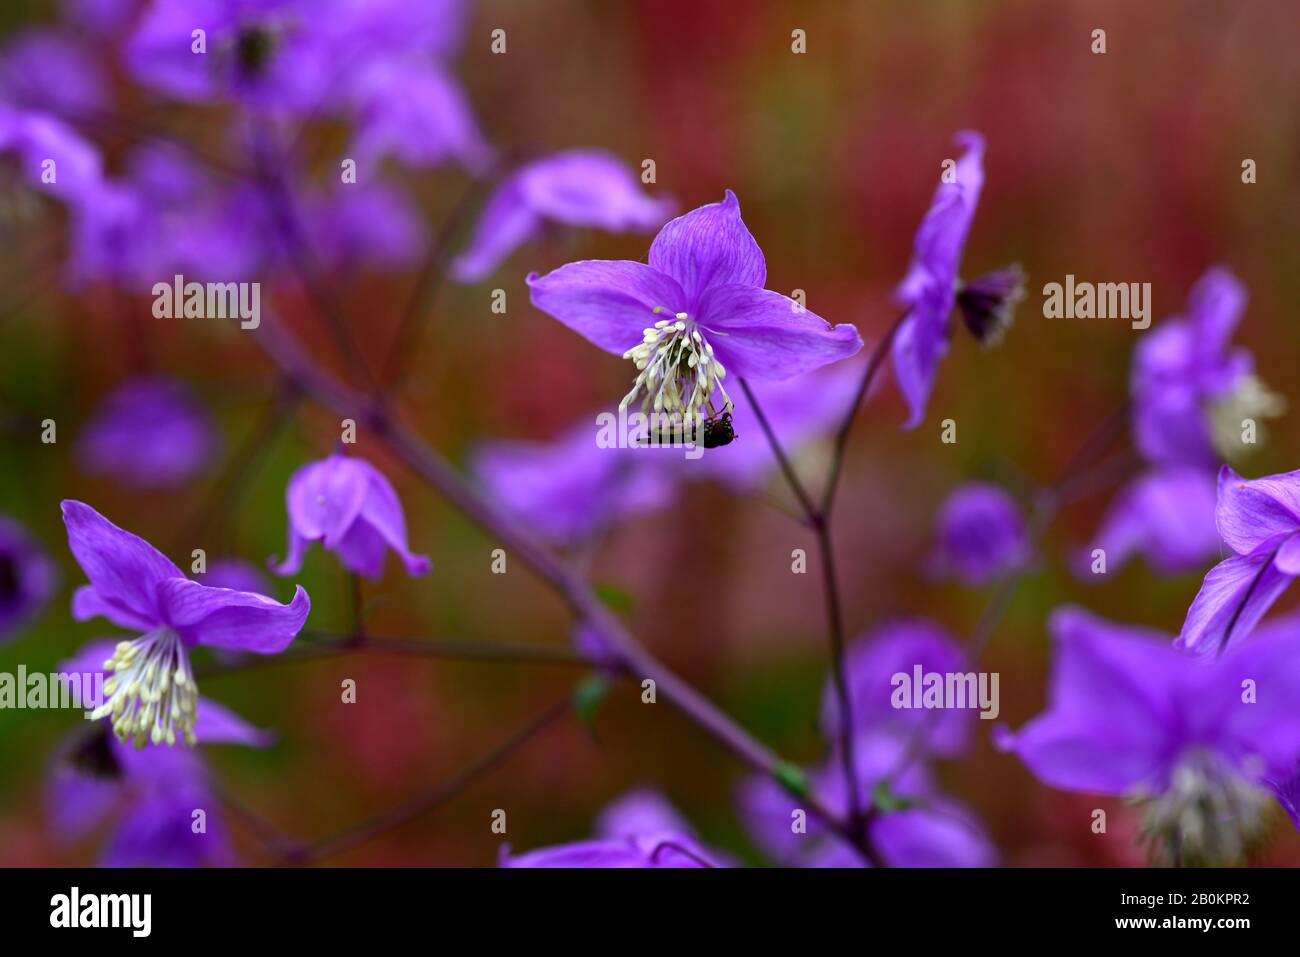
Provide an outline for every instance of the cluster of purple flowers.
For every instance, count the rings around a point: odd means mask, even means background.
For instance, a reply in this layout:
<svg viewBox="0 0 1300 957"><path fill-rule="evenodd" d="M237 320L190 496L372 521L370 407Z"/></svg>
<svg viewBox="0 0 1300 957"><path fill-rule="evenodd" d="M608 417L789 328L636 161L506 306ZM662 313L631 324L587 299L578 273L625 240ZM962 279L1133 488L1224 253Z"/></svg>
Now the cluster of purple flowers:
<svg viewBox="0 0 1300 957"><path fill-rule="evenodd" d="M645 261L581 260L526 277L532 305L632 368L618 415L643 418L611 444L597 441L599 413L547 441L486 441L472 455L471 469L496 504L558 546L578 546L634 514L671 505L692 480L713 479L739 492L758 488L779 465L759 426L806 472L803 453L850 419L869 370L855 326L829 323L797 300L767 288L767 262L733 191L672 219L677 202L647 190L630 165L603 150L579 148L507 163L488 142L452 69L467 17L458 0L68 0L63 25L24 32L0 51L0 160L16 160L26 184L65 207L69 234L66 282L138 290L183 273L227 282L296 275L304 260L333 274L409 267L429 241L401 175L451 163L494 184L447 273L461 283L483 282L533 240L554 229L655 232ZM1263 832L1265 807L1275 798L1300 828L1300 725L1292 714L1300 689L1300 622L1264 616L1300 570L1300 471L1246 481L1221 462L1255 440L1258 418L1281 410L1231 336L1246 307L1243 285L1218 266L1192 287L1184 317L1166 320L1136 348L1131 381L1131 427L1143 470L1116 495L1094 539L1113 571L1137 553L1159 572L1199 570L1223 545L1232 554L1207 572L1177 639L1062 608L1050 619L1057 655L1047 711L997 742L1053 787L1140 798L1146 835L1163 860L1219 862L1238 859ZM280 654L304 628L312 603L301 585L282 603L257 568L232 560L193 580L154 547L77 500L61 504L70 550L89 582L72 595L73 619L105 618L128 635L87 645L64 669L102 674L106 697L56 754L48 787L55 826L74 839L116 814L104 863L191 865L233 861L210 775L195 745L270 746L273 737L200 695L191 658L200 646L235 654ZM820 723L829 752L849 755L800 771L826 810L862 833L847 835L810 813L789 783L766 777L743 781L736 802L756 845L774 862L801 866L863 866L866 846L887 866L991 866L998 854L975 814L939 789L933 765L965 754L973 735L971 710L911 711L891 704L891 681L901 672L965 673L969 654L937 623L914 618L885 624L851 643L844 665L852 723L828 683ZM922 219L896 299L903 310L888 349L910 429L923 422L957 317L981 345L998 342L1024 293L1018 265L962 280L962 258L984 182L984 138L966 131ZM405 512L392 483L369 461L339 451L298 468L286 484L287 548L275 574L297 575L317 541L351 574L378 579L391 550L411 577L429 573L431 560L410 550ZM217 457L222 442L207 412L185 385L148 373L121 383L82 424L75 447L79 469L140 490L190 483ZM637 790L607 808L586 841L500 857L507 867L730 867L658 793ZM1020 572L1036 557L1024 511L1005 491L984 482L959 486L940 508L933 568L977 587ZM214 162L161 136L106 159L94 136L119 124L109 92L114 73L174 105L224 106L226 154ZM0 641L31 621L57 591L54 564L23 527L0 517ZM313 165L297 134L320 121L347 131L338 168ZM702 456L676 454L665 440L699 425L716 437ZM582 623L575 639L598 654L600 640Z"/></svg>

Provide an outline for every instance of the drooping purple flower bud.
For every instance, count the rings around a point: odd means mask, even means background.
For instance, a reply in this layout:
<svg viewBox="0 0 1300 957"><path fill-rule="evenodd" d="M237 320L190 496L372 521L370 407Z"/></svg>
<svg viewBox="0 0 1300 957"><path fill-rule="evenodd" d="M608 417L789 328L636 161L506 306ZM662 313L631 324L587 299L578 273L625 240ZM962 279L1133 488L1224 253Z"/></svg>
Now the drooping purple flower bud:
<svg viewBox="0 0 1300 957"><path fill-rule="evenodd" d="M607 808L599 817L595 838L541 849L518 855L511 855L508 845L502 848L499 860L500 867L525 868L704 868L730 866L720 856L700 845L689 825L663 797L654 792L642 790L631 792Z"/></svg>
<svg viewBox="0 0 1300 957"><path fill-rule="evenodd" d="M409 575L419 577L431 569L429 558L409 551L404 511L393 485L378 469L364 460L334 453L329 458L303 466L291 476L286 493L289 524L287 556L272 569L279 575L295 574L301 567L308 544L318 541L335 553L346 569L376 580L382 575L386 553L391 549L401 559Z"/></svg>

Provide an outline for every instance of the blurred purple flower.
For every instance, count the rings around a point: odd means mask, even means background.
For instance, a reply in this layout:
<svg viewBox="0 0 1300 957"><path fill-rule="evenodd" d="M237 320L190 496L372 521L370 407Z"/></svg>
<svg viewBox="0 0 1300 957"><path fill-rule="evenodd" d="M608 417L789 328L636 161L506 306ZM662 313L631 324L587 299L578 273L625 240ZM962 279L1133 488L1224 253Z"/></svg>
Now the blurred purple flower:
<svg viewBox="0 0 1300 957"><path fill-rule="evenodd" d="M133 149L126 157L124 175L103 183L92 201L73 207L69 280L75 285L91 280L109 280L128 288L150 287L179 273L193 280L243 281L276 265L275 229L264 191L246 183L222 184L179 149L169 144L153 144Z"/></svg>
<svg viewBox="0 0 1300 957"><path fill-rule="evenodd" d="M120 740L134 739L136 747L164 742L170 746L178 738L192 745L196 742L198 695L189 660L189 650L197 644L273 655L284 650L298 633L310 612L310 599L299 585L291 603L285 606L263 595L205 586L186 578L174 564L144 540L119 528L84 503L64 500L62 509L71 551L91 582L74 593L71 613L78 622L101 616L122 627L145 633L138 638L119 642L104 669L116 672L104 685L109 699L93 712L93 719L111 716L114 731Z"/></svg>
<svg viewBox="0 0 1300 957"><path fill-rule="evenodd" d="M58 583L57 568L44 550L17 521L0 516L0 644L17 636L18 631L40 613L53 595Z"/></svg>
<svg viewBox="0 0 1300 957"><path fill-rule="evenodd" d="M577 424L551 442L500 440L482 443L472 457L471 468L495 502L554 544L568 545L577 543L620 520L669 504L675 494L671 475L648 460L647 450L599 446L596 441L597 429L593 419Z"/></svg>
<svg viewBox="0 0 1300 957"><path fill-rule="evenodd" d="M220 816L220 804L210 790L205 762L195 750L155 748L138 750L112 736L102 723L73 732L58 749L46 780L47 812L54 832L66 840L78 840L115 813L119 818L100 862L104 866L153 866L182 867L232 864L233 856ZM266 748L273 735L255 728L217 702L200 697L194 737L202 744L229 743ZM64 674L102 674L104 661L115 654L112 640L91 643L58 669ZM196 833L192 826L194 809L205 810L207 831Z"/></svg>
<svg viewBox="0 0 1300 957"><path fill-rule="evenodd" d="M699 844L690 826L662 796L653 791L640 790L629 793L605 809L598 818L594 839L540 849L520 855L511 855L508 845L502 847L499 863L504 868L700 868L728 866L728 862Z"/></svg>
<svg viewBox="0 0 1300 957"><path fill-rule="evenodd" d="M1141 554L1154 569L1163 573L1175 573L1200 567L1219 551L1219 538L1215 520L1216 492L1214 478L1202 468L1173 466L1150 470L1119 491L1107 511L1089 549L1079 556L1075 571L1082 577L1091 576L1092 548L1105 550L1107 572L1117 571L1133 554Z"/></svg>
<svg viewBox="0 0 1300 957"><path fill-rule="evenodd" d="M896 807L874 814L868 826L869 840L888 867L987 867L996 864L997 851L979 823L966 808L938 793L925 767L908 759L908 741L888 734L868 734L855 737L855 763L860 784L867 795L892 778L888 792ZM775 861L788 866L841 868L866 866L858 851L808 812L800 800L790 795L772 777L750 778L741 785L738 796L742 819L757 844ZM831 761L811 775L811 783L830 811L841 815L848 809L843 771L838 761Z"/></svg>
<svg viewBox="0 0 1300 957"><path fill-rule="evenodd" d="M1246 481L1226 465L1219 473L1216 521L1220 538L1235 554L1209 570L1188 612L1176 645L1200 655L1222 654L1229 645L1245 638L1300 571L1300 471Z"/></svg>
<svg viewBox="0 0 1300 957"><path fill-rule="evenodd" d="M1024 564L1031 552L1023 516L1017 503L1001 488L987 483L969 482L956 489L941 506L938 517L938 546L932 562L940 572L951 572L969 585L983 585Z"/></svg>
<svg viewBox="0 0 1300 957"><path fill-rule="evenodd" d="M754 381L750 386L784 452L798 465L797 458L801 450L827 436L844 418L864 372L863 363L854 361L841 363L793 378L779 381ZM779 466L744 393L740 392L733 399L735 417L750 424L743 441L734 441L723 449L710 451L695 460L685 459L681 467L688 477L712 477L738 491L756 488Z"/></svg>
<svg viewBox="0 0 1300 957"><path fill-rule="evenodd" d="M427 242L427 230L411 201L400 189L381 183L337 185L328 194L309 197L304 210L306 228L313 241L313 250L316 260L322 268L338 273L365 265L384 270L397 271L414 264Z"/></svg>
<svg viewBox="0 0 1300 957"><path fill-rule="evenodd" d="M1300 723L1294 720L1294 703L1300 693L1300 628L1248 640L1215 661L1206 661L1172 648L1166 636L1143 629L1111 623L1069 606L1054 613L1050 625L1057 652L1047 710L1017 732L1000 735L1000 747L1014 752L1041 781L1060 789L1149 798L1145 831L1168 845L1181 843L1188 857L1220 847L1219 858L1233 858L1248 834L1259 824L1263 791L1259 789L1273 774L1292 772L1300 755Z"/></svg>
<svg viewBox="0 0 1300 957"><path fill-rule="evenodd" d="M138 81L184 101L201 102L230 98L261 111L344 116L356 122L355 138L348 153L364 168L372 168L389 154L412 166L426 167L453 157L472 170L482 169L492 154L479 132L463 92L443 64L461 38L464 4L456 0L163 0L150 8L127 41L124 58ZM204 30L204 52L194 52L196 28Z"/></svg>
<svg viewBox="0 0 1300 957"><path fill-rule="evenodd" d="M50 113L72 122L92 120L108 106L109 81L93 58L93 50L85 43L69 34L49 29L29 29L13 35L0 53L0 101L18 107Z"/></svg>
<svg viewBox="0 0 1300 957"><path fill-rule="evenodd" d="M492 274L514 250L538 233L548 221L577 228L596 228L615 233L631 230L648 230L661 226L673 211L674 203L668 199L657 199L646 195L634 173L616 156L599 150L575 149L546 157L527 164L506 178L489 197L468 247L451 264L451 274L461 282L477 282Z"/></svg>
<svg viewBox="0 0 1300 957"><path fill-rule="evenodd" d="M1135 439L1140 450L1149 461L1160 464L1185 464L1209 467L1219 463L1216 446L1222 454L1237 448L1242 419L1276 415L1281 411L1281 399L1267 391L1253 374L1253 361L1248 349L1230 349L1230 338L1243 313L1247 298L1246 290L1230 271L1221 266L1211 268L1196 282L1188 296L1186 317L1167 320L1142 338L1135 352L1131 381Z"/></svg>
<svg viewBox="0 0 1300 957"><path fill-rule="evenodd" d="M397 553L411 577L426 574L432 566L428 558L409 551L404 511L393 486L379 470L364 460L334 453L329 458L300 467L291 477L285 494L289 518L288 551L285 560L271 569L278 575L292 575L300 569L307 546L316 540L338 555L340 562L351 571L376 580L382 575L387 550Z"/></svg>
<svg viewBox="0 0 1300 957"><path fill-rule="evenodd" d="M859 637L850 644L845 659L845 669L856 734L889 733L911 743L919 732L924 731L924 754L952 757L963 752L968 744L973 711L960 709L925 710L896 709L891 701L894 692L893 675L903 673L912 678L914 666L921 666L923 673L955 673L966 671L962 649L946 630L928 619L914 618L891 622ZM841 733L838 700L829 678L822 697L821 728L828 739L835 740Z"/></svg>
<svg viewBox="0 0 1300 957"><path fill-rule="evenodd" d="M401 59L378 59L363 68L351 79L349 97L358 127L350 151L361 167L374 168L390 155L407 167L426 169L454 159L473 174L483 172L493 159L493 152L478 127L462 88L442 65L425 57Z"/></svg>
<svg viewBox="0 0 1300 957"><path fill-rule="evenodd" d="M108 475L127 485L150 488L178 485L196 476L211 459L217 440L206 414L181 383L154 377L133 379L117 389L105 400L78 437L75 452L79 468L91 475Z"/></svg>
<svg viewBox="0 0 1300 957"><path fill-rule="evenodd" d="M999 339L1011 321L1014 306L1023 296L1023 276L1016 265L964 284L960 278L961 256L983 185L983 158L985 141L978 133L968 131L957 134L954 141L966 149L951 171L952 180L942 179L915 237L911 264L895 295L908 312L893 339L892 354L896 380L910 411L903 428L914 428L923 420L927 403L933 389L939 362L947 352L951 333L950 315L955 307L960 307L966 325L980 343L991 344Z"/></svg>
<svg viewBox="0 0 1300 957"><path fill-rule="evenodd" d="M544 276L528 276L532 303L607 352L633 360L639 373L633 388L622 401L623 408L640 396L642 411L650 408L693 421L718 416L732 405L721 382L728 372L757 380L788 379L856 353L863 343L853 325L831 325L789 298L763 288L767 270L762 251L742 221L737 197L729 189L722 202L700 207L665 224L651 245L648 262L590 260L570 263ZM719 395L721 408L713 403L715 391Z"/></svg>

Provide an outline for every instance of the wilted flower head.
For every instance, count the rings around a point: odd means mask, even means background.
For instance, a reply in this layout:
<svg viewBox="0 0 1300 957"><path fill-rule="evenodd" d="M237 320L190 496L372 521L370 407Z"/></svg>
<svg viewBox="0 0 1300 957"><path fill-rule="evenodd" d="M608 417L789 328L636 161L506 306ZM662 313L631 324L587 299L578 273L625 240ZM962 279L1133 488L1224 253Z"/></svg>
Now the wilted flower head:
<svg viewBox="0 0 1300 957"><path fill-rule="evenodd" d="M1300 752L1300 723L1294 720L1293 706L1300 688L1300 630L1248 641L1215 661L1205 661L1172 648L1166 635L1111 623L1074 608L1062 608L1050 620L1057 653L1047 710L1014 734L1002 735L1001 747L1015 752L1032 772L1047 784L1067 790L1119 795L1146 801L1145 830L1160 857L1224 863L1237 857L1259 829L1266 793L1261 789L1279 769L1293 770Z"/></svg>
<svg viewBox="0 0 1300 957"><path fill-rule="evenodd" d="M1246 349L1230 349L1230 339L1244 311L1248 294L1229 269L1219 266L1206 271L1189 293L1185 318L1171 319L1143 337L1135 352L1131 386L1136 443L1145 457L1154 463L1211 466L1241 447L1242 419L1279 415L1286 404L1277 396L1267 391L1253 372L1253 359Z"/></svg>
<svg viewBox="0 0 1300 957"><path fill-rule="evenodd" d="M476 282L488 276L516 249L549 223L581 228L595 228L613 232L653 229L663 224L673 210L673 201L646 196L637 177L620 159L601 150L575 149L530 162L505 179L489 198L467 248L452 262L451 275L463 282Z"/></svg>
<svg viewBox="0 0 1300 957"><path fill-rule="evenodd" d="M1091 545L1078 560L1078 574L1089 577L1093 565L1092 550L1098 547L1105 552L1106 572L1117 571L1132 555L1141 554L1152 567L1160 572L1173 573L1200 567L1219 551L1219 537L1215 522L1216 492L1214 478L1202 468L1172 466L1148 471L1119 491L1107 511Z"/></svg>
<svg viewBox="0 0 1300 957"><path fill-rule="evenodd" d="M951 331L950 317L955 305L960 305L967 328L981 343L990 344L1000 339L1011 319L1014 306L1023 296L1023 276L1017 265L994 272L967 284L960 280L961 256L982 188L984 140L979 134L968 130L954 138L966 151L944 175L916 235L910 268L896 291L896 299L909 310L893 339L892 354L896 379L910 410L904 428L914 428L922 421L940 360L947 352Z"/></svg>
<svg viewBox="0 0 1300 957"><path fill-rule="evenodd" d="M648 264L630 261L582 261L568 264L544 276L531 275L528 280L533 303L601 348L635 363L638 376L622 404L672 415L677 422L699 422L720 416L732 407L722 381L730 373L757 380L790 378L856 353L863 343L851 324L832 326L793 300L763 288L767 270L762 251L742 221L737 197L728 190L722 202L703 206L665 224L651 245Z"/></svg>
<svg viewBox="0 0 1300 957"><path fill-rule="evenodd" d="M137 750L114 737L103 723L95 723L71 733L56 753L46 781L47 808L54 832L68 840L78 840L112 814L120 817L100 862L104 866L188 866L232 864L233 857L208 781L207 767L196 750L153 748ZM228 743L266 748L273 736L255 728L217 702L200 698L194 738L204 745ZM114 652L113 641L94 641L58 670L64 674L98 674ZM192 826L194 808L207 811L206 830L195 832Z"/></svg>
<svg viewBox="0 0 1300 957"><path fill-rule="evenodd" d="M11 519L0 516L0 643L15 637L19 630L41 612L54 593L58 578L54 563L23 526Z"/></svg>
<svg viewBox="0 0 1300 957"><path fill-rule="evenodd" d="M144 540L119 528L84 503L68 500L61 503L71 551L91 582L74 593L72 615L78 622L101 616L120 626L144 633L136 639L120 641L103 668L115 674L104 684L108 699L92 713L95 720L111 716L114 731L121 741L133 740L137 748L151 744L195 743L199 702L188 650L198 644L271 655L284 650L300 630L310 610L310 599L299 585L291 603L285 606L263 595L205 586L186 578L174 564Z"/></svg>
<svg viewBox="0 0 1300 957"><path fill-rule="evenodd" d="M146 488L174 486L194 477L210 460L217 440L206 414L182 384L161 378L145 377L129 381L107 397L77 439L76 454L79 466L86 474L111 476L124 484Z"/></svg>
<svg viewBox="0 0 1300 957"><path fill-rule="evenodd" d="M700 868L728 866L719 856L699 844L690 826L663 797L655 792L643 790L631 792L604 810L599 817L595 837L587 840L511 856L508 845L503 847L500 856L500 866L518 868Z"/></svg>
<svg viewBox="0 0 1300 957"><path fill-rule="evenodd" d="M428 558L409 551L404 512L394 487L379 470L366 461L336 453L323 460L301 467L291 477L285 494L289 517L288 554L273 570L280 575L295 574L300 568L308 544L317 541L336 553L344 567L374 580L382 575L387 550L396 552L411 576L423 575L432 568Z"/></svg>
<svg viewBox="0 0 1300 957"><path fill-rule="evenodd" d="M1245 638L1300 570L1300 470L1253 480L1245 480L1227 466L1223 466L1219 474L1216 522L1221 539L1235 554L1209 570L1188 612L1178 640L1178 646L1200 655L1221 654L1230 644Z"/></svg>
<svg viewBox="0 0 1300 957"><path fill-rule="evenodd" d="M971 482L961 486L951 494L940 508L938 520L938 545L933 564L941 571L949 571L971 585L984 584L1023 564L1029 558L1030 546L1023 516L1017 503L1001 488L987 483Z"/></svg>

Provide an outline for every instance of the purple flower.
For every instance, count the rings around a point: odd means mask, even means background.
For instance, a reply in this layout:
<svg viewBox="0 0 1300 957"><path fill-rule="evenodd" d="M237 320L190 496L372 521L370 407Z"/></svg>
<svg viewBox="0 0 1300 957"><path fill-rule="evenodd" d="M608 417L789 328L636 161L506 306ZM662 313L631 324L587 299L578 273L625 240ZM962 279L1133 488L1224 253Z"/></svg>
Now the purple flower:
<svg viewBox="0 0 1300 957"><path fill-rule="evenodd" d="M41 547L17 521L0 516L0 643L14 638L19 630L39 614L52 596L57 585L58 575L53 562Z"/></svg>
<svg viewBox="0 0 1300 957"><path fill-rule="evenodd" d="M966 749L973 712L964 709L918 710L894 708L895 674L903 673L911 680L917 667L924 673L964 672L962 649L938 626L921 619L894 622L852 643L845 664L854 720L853 757L860 794L869 795L876 809L868 825L869 841L887 865L907 867L950 866L991 866L997 853L977 820L968 810L939 793L924 762L928 756L953 756ZM829 831L775 780L764 776L746 781L738 794L742 816L755 839L770 856L783 864L818 867L861 867L867 862L841 835ZM838 754L810 773L812 787L831 811L842 816L848 812L848 794ZM843 733L838 699L829 680L823 695L820 726L832 742Z"/></svg>
<svg viewBox="0 0 1300 957"><path fill-rule="evenodd" d="M285 497L290 521L287 558L272 569L279 575L295 574L301 567L305 551L310 542L321 541L325 548L336 552L344 567L374 580L382 575L387 550L395 551L411 576L423 575L432 568L428 558L409 551L404 511L391 482L370 463L336 453L325 459L302 467L290 479Z"/></svg>
<svg viewBox="0 0 1300 957"><path fill-rule="evenodd" d="M870 841L886 865L896 867L988 867L996 863L997 853L987 834L967 809L939 793L924 766L908 761L908 740L887 734L868 734L855 738L855 762L860 785L867 795L892 778L888 791L892 807L873 816L867 828ZM791 866L816 867L863 867L866 861L842 836L828 830L796 799L771 778L751 778L742 784L738 796L743 822L760 847L777 862ZM830 810L843 815L848 805L841 765L835 759L811 774L812 785Z"/></svg>
<svg viewBox="0 0 1300 957"><path fill-rule="evenodd" d="M896 291L896 299L909 310L891 345L896 380L910 410L904 428L914 428L921 422L934 385L938 364L948 350L951 331L949 318L955 306L960 306L966 326L981 343L992 344L1000 338L1011 320L1014 306L1023 296L1023 276L1016 265L964 284L959 275L963 248L972 223L984 179L983 167L984 139L976 132L960 132L954 140L966 150L940 183L915 238L913 255L908 272Z"/></svg>
<svg viewBox="0 0 1300 957"><path fill-rule="evenodd" d="M1258 829L1264 798L1261 787L1281 769L1293 770L1300 755L1300 723L1294 719L1294 704L1300 691L1300 632L1293 628L1247 641L1211 662L1177 651L1160 633L1104 621L1076 608L1062 608L1050 620L1057 652L1047 710L1014 734L1002 735L1001 747L1014 752L1041 781L1060 789L1147 798L1146 833L1164 847L1181 846L1184 860L1206 856L1223 861L1237 856L1250 833Z"/></svg>
<svg viewBox="0 0 1300 957"><path fill-rule="evenodd" d="M186 578L174 564L144 540L119 528L84 503L66 500L61 504L71 551L91 582L74 593L72 615L78 622L101 616L120 626L144 633L136 639L120 641L104 668L115 673L104 685L110 698L92 713L95 719L111 716L114 731L122 742L132 738L137 747L180 739L194 745L199 701L189 659L189 649L199 644L271 655L284 650L300 630L310 610L310 599L299 585L291 603L285 606L263 595L205 586Z"/></svg>
<svg viewBox="0 0 1300 957"><path fill-rule="evenodd" d="M1221 654L1231 643L1246 637L1295 576L1300 574L1300 518L1300 470L1247 481L1227 466L1222 467L1219 476L1216 522L1222 540L1235 554L1209 570L1188 612L1177 642L1179 647L1201 655Z"/></svg>
<svg viewBox="0 0 1300 957"><path fill-rule="evenodd" d="M203 584L208 586L246 592L251 592L270 596L272 592L271 584L261 570L251 563L240 559L224 558L209 563L207 571L198 576Z"/></svg>
<svg viewBox="0 0 1300 957"><path fill-rule="evenodd" d="M454 156L472 170L480 169L492 156L475 124L463 93L442 63L460 37L464 4L453 0L164 0L151 7L130 37L125 52L127 65L138 81L182 100L201 102L230 98L259 111L343 115L356 121L355 137L349 152L362 168L374 168L387 154L420 168ZM195 29L204 29L205 52L194 53Z"/></svg>
<svg viewBox="0 0 1300 957"><path fill-rule="evenodd" d="M350 151L362 168L375 168L389 155L407 166L423 170L454 159L472 173L481 173L491 163L494 153L479 130L464 92L451 74L442 65L423 56L404 59L377 59L352 77L349 98L358 127Z"/></svg>
<svg viewBox="0 0 1300 957"><path fill-rule="evenodd" d="M1132 555L1141 554L1152 567L1163 573L1175 573L1200 567L1218 552L1219 540L1215 519L1216 493L1214 478L1202 468L1172 466L1150 470L1119 491L1108 509L1090 547L1078 560L1079 576L1090 576L1092 547L1105 550L1107 572L1118 570Z"/></svg>
<svg viewBox="0 0 1300 957"><path fill-rule="evenodd" d="M531 302L604 350L634 362L639 374L622 407L640 398L642 412L650 408L691 423L718 417L732 407L722 381L729 372L757 380L785 380L856 353L863 344L854 326L844 324L833 327L793 300L763 288L767 270L762 251L742 221L737 197L728 189L723 202L700 207L665 224L651 245L648 262L590 260L570 263L545 276L529 275Z"/></svg>
<svg viewBox="0 0 1300 957"><path fill-rule="evenodd" d="M79 467L89 475L110 475L124 484L144 488L175 486L196 476L211 459L217 440L206 414L181 383L159 378L146 377L129 381L110 395L88 423L78 438L75 452Z"/></svg>
<svg viewBox="0 0 1300 957"><path fill-rule="evenodd" d="M941 570L949 570L969 585L983 585L1022 565L1029 558L1030 546L1022 513L1016 503L999 486L971 481L953 492L940 508L938 520L938 548L933 562Z"/></svg>
<svg viewBox="0 0 1300 957"><path fill-rule="evenodd" d="M550 222L578 228L596 228L612 232L648 230L661 226L674 209L672 200L647 197L634 173L617 157L599 150L577 149L548 156L525 165L505 179L490 196L468 246L452 264L450 273L461 282L477 282L492 274L511 253Z"/></svg>
<svg viewBox="0 0 1300 957"><path fill-rule="evenodd" d="M929 619L915 618L890 622L854 640L846 653L845 669L856 732L860 734L887 733L909 742L924 728L924 754L954 757L964 751L968 741L973 713L969 710L947 709L933 711L895 708L892 703L895 687L892 676L902 673L911 679L918 665L924 673L954 673L966 671L962 649L946 630ZM826 738L834 740L841 734L838 700L829 678L822 697L821 726Z"/></svg>
<svg viewBox="0 0 1300 957"><path fill-rule="evenodd" d="M555 544L575 544L618 521L668 504L675 494L670 474L649 460L649 450L600 446L597 442L597 429L592 418L571 428L553 442L497 441L482 443L472 458L471 469L495 502Z"/></svg>
<svg viewBox="0 0 1300 957"><path fill-rule="evenodd" d="M72 733L58 749L46 782L48 812L54 832L68 840L79 840L111 815L119 818L100 862L105 866L172 866L227 865L234 860L220 816L220 804L209 788L207 767L197 751L186 749L150 748L138 750L112 736L101 722ZM200 697L195 739L204 744L228 743L266 748L273 736L254 727L218 703ZM113 641L96 641L85 647L74 659L59 666L62 674L102 674L104 660L114 655ZM206 831L194 832L194 810L202 809L206 816Z"/></svg>
<svg viewBox="0 0 1300 957"><path fill-rule="evenodd" d="M502 848L499 862L501 867L522 868L695 868L728 866L722 858L698 844L691 828L663 797L653 791L632 791L608 807L599 817L595 838L588 840L546 848L519 855L510 855L508 844Z"/></svg>
<svg viewBox="0 0 1300 957"><path fill-rule="evenodd" d="M1253 374L1253 361L1247 349L1230 349L1230 340L1244 310L1247 297L1244 287L1225 267L1210 268L1189 292L1186 317L1169 320L1144 336L1136 350L1131 380L1135 438L1140 451L1152 463L1212 466L1219 461L1215 448L1223 455L1240 448L1239 437L1242 419L1276 415L1281 411L1281 399L1267 391Z"/></svg>

